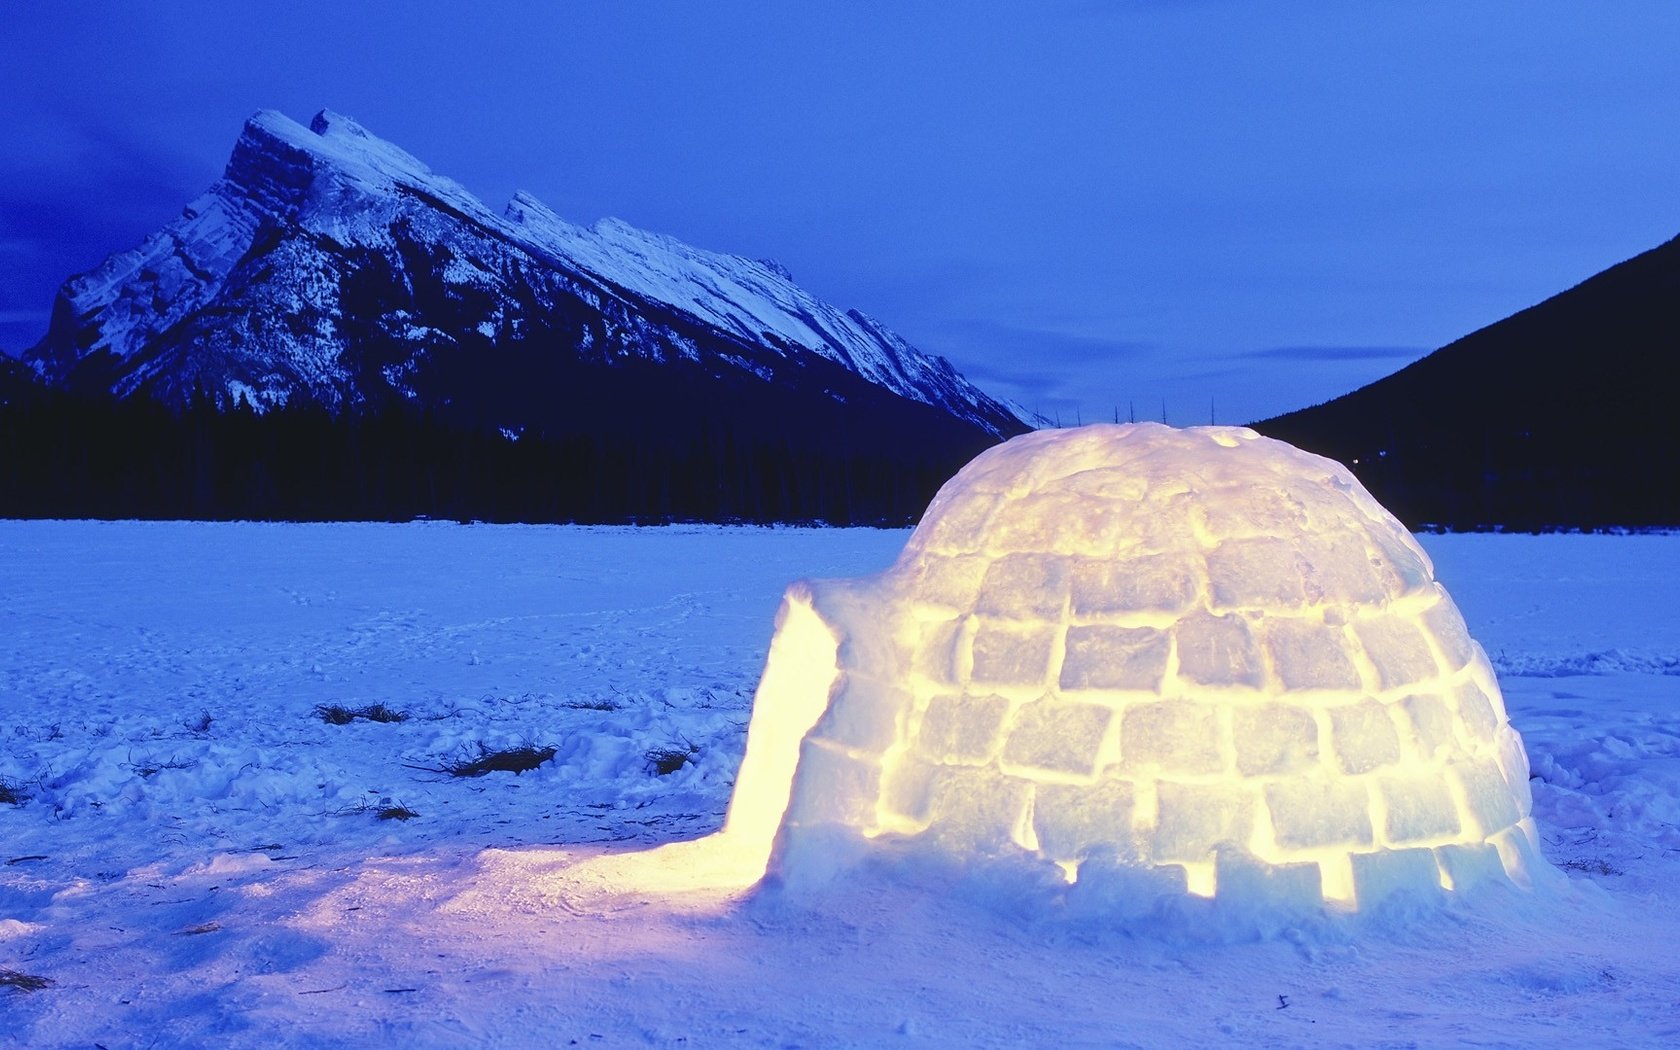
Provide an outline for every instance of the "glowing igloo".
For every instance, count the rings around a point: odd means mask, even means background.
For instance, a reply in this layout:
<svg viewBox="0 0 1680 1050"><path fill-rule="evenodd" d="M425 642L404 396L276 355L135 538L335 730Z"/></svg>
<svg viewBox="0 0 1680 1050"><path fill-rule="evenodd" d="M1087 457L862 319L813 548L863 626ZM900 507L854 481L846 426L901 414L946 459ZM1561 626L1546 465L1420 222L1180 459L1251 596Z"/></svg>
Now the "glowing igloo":
<svg viewBox="0 0 1680 1050"><path fill-rule="evenodd" d="M1036 432L983 453L941 489L895 565L875 578L793 584L783 602L724 836L755 871L797 878L803 865L833 865L834 842L913 844L961 858L1010 854L1053 862L1072 883L1087 862L1144 873L1165 891L1215 898L1230 891L1362 908L1398 889L1434 894L1491 879L1527 886L1540 870L1525 755L1487 661L1414 538L1338 464L1236 427L1179 429L1146 424Z"/></svg>

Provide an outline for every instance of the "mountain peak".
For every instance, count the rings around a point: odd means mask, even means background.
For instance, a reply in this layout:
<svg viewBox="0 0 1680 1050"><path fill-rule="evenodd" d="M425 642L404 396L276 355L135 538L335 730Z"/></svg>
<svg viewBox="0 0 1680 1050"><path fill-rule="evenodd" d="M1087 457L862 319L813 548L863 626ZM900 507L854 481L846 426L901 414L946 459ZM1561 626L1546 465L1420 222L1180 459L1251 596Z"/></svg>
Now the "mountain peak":
<svg viewBox="0 0 1680 1050"><path fill-rule="evenodd" d="M378 137L352 118L324 108L314 116L307 127L274 110L260 110L247 121L225 176L231 182L265 190L283 182L299 190L310 188L323 174L372 194L388 193L394 185L422 191L481 221L491 217L483 203L453 179L434 173L427 164L390 142Z"/></svg>
<svg viewBox="0 0 1680 1050"><path fill-rule="evenodd" d="M545 203L527 191L517 189L504 210L503 218L514 225L529 225L557 223L568 227L572 225L562 218Z"/></svg>
<svg viewBox="0 0 1680 1050"><path fill-rule="evenodd" d="M330 133L365 139L376 138L361 125L352 119L329 109L324 108L315 114L309 125L310 130L318 135L325 136Z"/></svg>
<svg viewBox="0 0 1680 1050"><path fill-rule="evenodd" d="M283 404L297 392L329 406L424 397L425 375L465 366L468 358L510 353L526 339L567 360L701 361L753 384L798 373L823 375L834 400L851 380L829 369L836 366L860 380L999 436L1020 426L1006 409L877 323L863 321L797 287L779 265L704 249L609 217L587 228L567 221L527 191L516 192L500 217L464 188L343 114L323 108L306 126L274 110L260 110L246 122L222 179L147 243L66 284L47 336L31 354L56 379L92 374L121 395L145 390L167 399L188 396L198 385L257 404Z"/></svg>

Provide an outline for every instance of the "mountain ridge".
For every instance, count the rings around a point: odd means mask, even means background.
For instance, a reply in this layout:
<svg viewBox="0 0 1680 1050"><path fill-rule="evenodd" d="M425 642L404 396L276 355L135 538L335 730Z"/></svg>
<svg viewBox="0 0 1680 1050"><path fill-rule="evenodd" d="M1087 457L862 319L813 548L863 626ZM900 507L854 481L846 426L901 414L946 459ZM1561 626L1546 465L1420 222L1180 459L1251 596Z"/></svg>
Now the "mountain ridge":
<svg viewBox="0 0 1680 1050"><path fill-rule="evenodd" d="M476 320L452 311L466 331L414 322L412 304L362 303L382 310L384 355L403 340L422 350L482 334L513 339L559 298L603 312L605 324L575 328L569 351L599 358L598 342L615 342L620 357L679 358L769 378L779 365L763 358L822 358L897 396L939 409L997 438L1026 429L1017 415L963 379L945 360L927 356L861 311L838 309L802 290L779 265L700 249L612 218L586 228L566 221L529 193L518 192L499 216L463 187L346 117L323 109L306 128L275 111L264 109L247 121L221 178L165 229L64 284L46 336L23 356L47 382L78 387L108 387L123 397L142 391L177 404L198 388L264 409L302 393L333 408L422 396L401 380L418 366L412 358L385 361L370 385L342 337L344 294L373 252L405 271L431 253L446 297L490 296ZM697 332L624 334L624 329L649 328L649 314L681 314ZM264 266L285 269L289 283L252 300L251 286L265 278ZM532 420L485 419L491 425L528 426ZM263 331L264 321L277 322L288 332Z"/></svg>
<svg viewBox="0 0 1680 1050"><path fill-rule="evenodd" d="M26 367L0 369L0 441L33 454L0 459L0 516L398 520L419 516L510 521L654 522L684 520L904 525L914 521L940 484L982 449L1030 428L1016 413L863 312L838 308L801 289L780 264L704 250L614 219L578 227L523 192L499 215L458 184L345 117L323 110L307 128L271 110L247 120L221 177L164 228L62 286L45 337L25 354Z"/></svg>
<svg viewBox="0 0 1680 1050"><path fill-rule="evenodd" d="M1667 526L1680 524L1680 496L1671 480L1680 474L1680 443L1674 424L1674 392L1680 385L1680 236L1594 274L1557 294L1453 341L1381 380L1324 403L1252 424L1255 429L1347 463L1376 496L1411 525L1436 524L1457 528Z"/></svg>

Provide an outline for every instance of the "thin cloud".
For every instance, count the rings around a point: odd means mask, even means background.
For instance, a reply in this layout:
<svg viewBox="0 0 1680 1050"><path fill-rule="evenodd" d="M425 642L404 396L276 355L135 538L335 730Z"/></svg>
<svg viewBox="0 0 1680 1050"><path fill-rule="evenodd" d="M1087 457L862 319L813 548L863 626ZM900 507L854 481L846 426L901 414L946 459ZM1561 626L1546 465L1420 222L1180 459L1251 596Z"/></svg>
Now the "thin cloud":
<svg viewBox="0 0 1680 1050"><path fill-rule="evenodd" d="M1430 352L1430 348L1383 346L1290 346L1269 348L1245 352L1244 357L1306 362L1345 361L1410 361L1421 357Z"/></svg>
<svg viewBox="0 0 1680 1050"><path fill-rule="evenodd" d="M1071 407L1098 389L1120 387L1139 359L1152 355L1157 348L1146 342L1095 338L972 319L945 325L917 340L922 349L946 356L969 378L991 392L1011 398L1027 406Z"/></svg>

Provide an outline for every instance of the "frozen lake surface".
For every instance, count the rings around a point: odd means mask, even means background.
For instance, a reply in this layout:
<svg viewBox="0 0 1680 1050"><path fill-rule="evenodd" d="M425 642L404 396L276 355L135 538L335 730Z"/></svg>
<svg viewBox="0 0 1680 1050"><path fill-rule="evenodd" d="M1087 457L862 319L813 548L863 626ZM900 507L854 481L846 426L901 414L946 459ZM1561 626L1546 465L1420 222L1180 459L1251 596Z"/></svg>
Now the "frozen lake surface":
<svg viewBox="0 0 1680 1050"><path fill-rule="evenodd" d="M1381 916L1355 929L1329 922L1256 943L1174 942L998 909L983 891L959 883L934 896L913 887L842 881L820 901L797 904L769 895L655 895L567 876L579 857L702 835L721 823L780 595L791 579L875 573L895 558L906 532L688 527L637 530L514 526L0 522L0 786L19 801L0 805L0 1046L635 1045L639 1046L1674 1045L1680 1036L1680 618L1680 536L1426 536L1422 543L1495 667L1534 771L1535 813L1549 858L1572 878L1563 900ZM555 748L553 759L529 771L460 778L439 771L493 748ZM377 710L404 713L404 721L325 722L320 709ZM665 774L657 759L675 751L690 761Z"/></svg>

